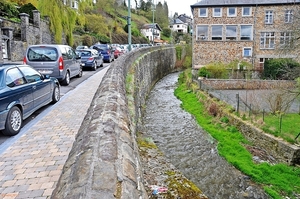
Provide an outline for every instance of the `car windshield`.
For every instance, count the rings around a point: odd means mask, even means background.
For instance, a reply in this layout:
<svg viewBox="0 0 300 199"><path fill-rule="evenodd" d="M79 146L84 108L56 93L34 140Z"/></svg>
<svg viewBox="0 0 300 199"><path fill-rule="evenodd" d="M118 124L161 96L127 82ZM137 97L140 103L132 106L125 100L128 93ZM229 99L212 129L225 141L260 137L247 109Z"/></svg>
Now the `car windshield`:
<svg viewBox="0 0 300 199"><path fill-rule="evenodd" d="M81 51L81 56L91 56L91 52L89 51Z"/></svg>
<svg viewBox="0 0 300 199"><path fill-rule="evenodd" d="M33 48L29 48L28 52L27 57L29 61L56 61L58 57L58 53L56 49L51 47L31 47Z"/></svg>

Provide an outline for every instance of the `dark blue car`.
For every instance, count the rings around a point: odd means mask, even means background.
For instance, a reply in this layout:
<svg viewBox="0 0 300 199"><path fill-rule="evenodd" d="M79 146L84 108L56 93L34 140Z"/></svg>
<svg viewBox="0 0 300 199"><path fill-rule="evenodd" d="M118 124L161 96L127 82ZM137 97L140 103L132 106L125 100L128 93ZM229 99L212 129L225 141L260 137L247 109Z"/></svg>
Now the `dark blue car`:
<svg viewBox="0 0 300 199"><path fill-rule="evenodd" d="M110 62L114 61L114 55L112 47L108 44L96 44L92 46L89 48L97 50L99 53L99 54L101 53L103 57L103 61L106 62L110 63Z"/></svg>
<svg viewBox="0 0 300 199"><path fill-rule="evenodd" d="M103 67L103 57L100 52L99 54L98 51L93 49L81 49L83 50L78 50L78 54L81 59L81 65L83 69L87 68L95 71L98 67Z"/></svg>
<svg viewBox="0 0 300 199"><path fill-rule="evenodd" d="M34 112L38 109L52 102L55 103L60 100L60 85L57 79L53 77L49 77L48 75L43 75L34 69L30 66L26 65L16 65L12 64L10 65L4 65L0 66L0 131L5 135L16 135L20 130L22 126L23 120L27 118Z"/></svg>

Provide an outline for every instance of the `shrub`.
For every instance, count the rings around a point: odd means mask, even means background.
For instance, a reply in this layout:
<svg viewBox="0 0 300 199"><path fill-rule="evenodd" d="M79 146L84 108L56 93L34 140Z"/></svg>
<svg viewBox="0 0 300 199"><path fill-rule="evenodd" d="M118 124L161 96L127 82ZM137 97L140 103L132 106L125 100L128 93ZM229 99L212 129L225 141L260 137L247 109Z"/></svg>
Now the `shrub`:
<svg viewBox="0 0 300 199"><path fill-rule="evenodd" d="M297 62L291 59L285 58L281 58L279 59L274 59L266 60L264 64L264 70L262 74L262 77L266 79L272 79L279 80L277 79L286 80L293 80L298 77L300 76L300 64Z"/></svg>
<svg viewBox="0 0 300 199"><path fill-rule="evenodd" d="M226 65L224 63L220 62L215 62L211 63L205 66L206 68L209 72L212 78L225 79L229 78L228 77L228 73L226 67Z"/></svg>
<svg viewBox="0 0 300 199"><path fill-rule="evenodd" d="M218 107L215 103L211 103L213 104L210 104L208 110L209 114L215 117L217 116L218 112Z"/></svg>
<svg viewBox="0 0 300 199"><path fill-rule="evenodd" d="M19 12L22 13L26 13L30 15L30 19L33 19L33 12L31 11L36 10L38 9L30 3L29 3L27 4L26 4L20 7Z"/></svg>
<svg viewBox="0 0 300 199"><path fill-rule="evenodd" d="M209 71L208 71L206 67L201 67L203 68L200 68L198 72L198 76L202 77L206 77L207 78L211 77L211 75Z"/></svg>

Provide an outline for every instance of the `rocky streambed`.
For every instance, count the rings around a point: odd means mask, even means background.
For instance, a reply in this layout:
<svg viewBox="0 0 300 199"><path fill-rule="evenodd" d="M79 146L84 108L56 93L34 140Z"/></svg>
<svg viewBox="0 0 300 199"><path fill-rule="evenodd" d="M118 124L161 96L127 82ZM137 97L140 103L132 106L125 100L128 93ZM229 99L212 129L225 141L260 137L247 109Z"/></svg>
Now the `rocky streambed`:
<svg viewBox="0 0 300 199"><path fill-rule="evenodd" d="M152 90L148 98L143 118L144 131L140 133L144 140L148 139L147 143L155 142L155 145L141 147L142 161L145 180L148 188L149 194L153 196L153 185L159 186L171 189L167 183L170 178L172 171L176 173L175 178L184 184L183 188L186 187L193 188L191 184L185 182L185 178L194 183L203 193L195 191L198 198L229 199L262 199L269 198L259 186L253 183L249 177L244 175L232 166L227 163L225 159L218 154L216 141L195 122L194 118L180 107L181 101L176 98L173 93L176 86L179 73L174 73L167 76L158 82ZM180 197L177 195L178 198L197 198L187 194L185 197ZM171 197L177 196L175 192ZM161 198L168 198L166 195Z"/></svg>

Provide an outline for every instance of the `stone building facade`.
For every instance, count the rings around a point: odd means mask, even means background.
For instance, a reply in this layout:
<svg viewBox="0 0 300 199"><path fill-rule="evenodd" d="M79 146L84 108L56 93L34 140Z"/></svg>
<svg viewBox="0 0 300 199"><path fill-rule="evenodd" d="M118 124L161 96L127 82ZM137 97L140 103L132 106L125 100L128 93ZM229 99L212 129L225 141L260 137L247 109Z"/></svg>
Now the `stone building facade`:
<svg viewBox="0 0 300 199"><path fill-rule="evenodd" d="M246 61L252 64L252 70L262 72L265 60L275 58L297 58L297 51L292 52L293 47L289 46L292 42L292 36L293 32L291 28L295 21L294 16L299 8L300 4L299 0L232 0L203 0L191 6L194 20L193 28L194 32L193 37L193 67L197 68L215 61L220 61L224 63L229 63L235 60ZM285 53L287 48L289 53Z"/></svg>
<svg viewBox="0 0 300 199"><path fill-rule="evenodd" d="M0 28L0 38L2 38L2 47L1 45L2 53L0 59L1 62L14 61L22 61L26 50L29 45L38 44L50 44L55 43L54 37L50 30L50 23L48 18L41 19L39 11L35 10L33 12L33 19L30 19L29 15L25 13L21 13L20 15L21 22L15 22L5 18L0 17L1 21Z"/></svg>

